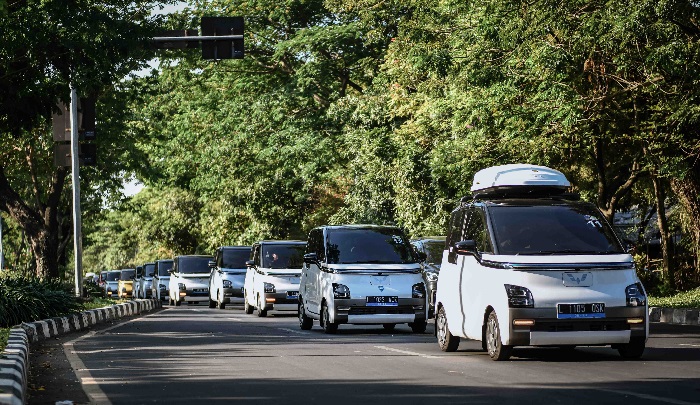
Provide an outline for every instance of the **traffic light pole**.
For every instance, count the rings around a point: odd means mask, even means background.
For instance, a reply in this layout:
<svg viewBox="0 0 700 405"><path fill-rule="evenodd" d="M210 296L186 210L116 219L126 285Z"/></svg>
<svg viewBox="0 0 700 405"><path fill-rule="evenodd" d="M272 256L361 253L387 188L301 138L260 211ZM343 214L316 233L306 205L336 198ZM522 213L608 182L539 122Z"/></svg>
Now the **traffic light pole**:
<svg viewBox="0 0 700 405"><path fill-rule="evenodd" d="M71 94L70 109L71 137L72 187L73 193L73 214L74 236L74 257L75 279L75 291L76 297L82 297L82 231L80 197L79 164L78 102L77 91L71 82L70 87Z"/></svg>

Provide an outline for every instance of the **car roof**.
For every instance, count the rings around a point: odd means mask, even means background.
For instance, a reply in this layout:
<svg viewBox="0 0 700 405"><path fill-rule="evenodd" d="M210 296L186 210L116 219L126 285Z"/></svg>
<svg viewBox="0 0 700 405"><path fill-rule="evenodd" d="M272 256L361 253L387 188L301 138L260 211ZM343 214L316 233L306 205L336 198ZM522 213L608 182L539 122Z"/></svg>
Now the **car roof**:
<svg viewBox="0 0 700 405"><path fill-rule="evenodd" d="M387 225L365 224L346 224L344 225L327 225L316 228L319 229L400 229L397 225Z"/></svg>
<svg viewBox="0 0 700 405"><path fill-rule="evenodd" d="M296 240L264 240L256 242L256 244L306 244L306 241Z"/></svg>
<svg viewBox="0 0 700 405"><path fill-rule="evenodd" d="M217 249L226 250L250 250L252 246L248 246L238 245L236 246L221 246Z"/></svg>
<svg viewBox="0 0 700 405"><path fill-rule="evenodd" d="M194 257L209 258L213 258L213 256L211 255L177 255L179 256L175 256L175 259L187 257Z"/></svg>

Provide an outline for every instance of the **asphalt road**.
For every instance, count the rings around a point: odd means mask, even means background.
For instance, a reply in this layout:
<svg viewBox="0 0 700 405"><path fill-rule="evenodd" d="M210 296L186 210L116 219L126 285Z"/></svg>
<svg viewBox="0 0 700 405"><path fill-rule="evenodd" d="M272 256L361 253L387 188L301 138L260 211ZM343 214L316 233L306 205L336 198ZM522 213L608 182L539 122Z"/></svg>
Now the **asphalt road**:
<svg viewBox="0 0 700 405"><path fill-rule="evenodd" d="M235 402L287 404L310 403L348 404L451 403L527 404L532 403L596 404L611 403L700 404L700 327L655 324L642 361L624 361L611 348L580 348L570 352L554 348L518 348L509 362L492 362L480 348L480 342L463 341L456 353L444 353L439 350L430 324L426 334L412 334L409 327L399 325L392 333L375 326L341 326L337 335L325 335L316 323L311 331L300 331L296 316L271 314L266 319L244 314L240 309L216 310L202 305L170 308L148 315L46 343L33 350L30 404L54 403L57 399L104 404L179 403L231 403Z"/></svg>

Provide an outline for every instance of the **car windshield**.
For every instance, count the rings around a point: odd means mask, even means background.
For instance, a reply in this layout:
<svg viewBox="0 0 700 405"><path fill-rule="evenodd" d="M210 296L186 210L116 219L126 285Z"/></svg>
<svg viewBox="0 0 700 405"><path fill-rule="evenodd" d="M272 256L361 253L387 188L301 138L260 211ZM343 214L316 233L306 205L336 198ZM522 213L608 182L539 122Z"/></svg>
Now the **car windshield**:
<svg viewBox="0 0 700 405"><path fill-rule="evenodd" d="M246 269L246 262L250 257L250 249L223 249L222 254L223 255L222 260L223 261L222 266L223 268L240 269Z"/></svg>
<svg viewBox="0 0 700 405"><path fill-rule="evenodd" d="M165 261L159 261L157 265L157 271L159 276L167 276L169 275L168 271L172 269L173 265L173 261L172 260L169 260Z"/></svg>
<svg viewBox="0 0 700 405"><path fill-rule="evenodd" d="M508 255L545 255L568 254L618 254L624 252L618 240L609 226L595 206L585 203L573 203L565 205L499 206L490 206L489 210L495 235L495 241L499 254Z"/></svg>
<svg viewBox="0 0 700 405"><path fill-rule="evenodd" d="M151 277L154 275L155 271L155 264L145 264L143 268L143 276L147 277Z"/></svg>
<svg viewBox="0 0 700 405"><path fill-rule="evenodd" d="M213 260L213 257L209 256L185 256L178 259L178 267L177 269L179 273L189 274L200 273L209 273L210 270L208 265L209 261Z"/></svg>
<svg viewBox="0 0 700 405"><path fill-rule="evenodd" d="M106 275L106 281L117 281L121 278L120 277L121 272L114 271L116 272L108 272Z"/></svg>
<svg viewBox="0 0 700 405"><path fill-rule="evenodd" d="M434 241L427 241L423 243L426 255L427 256L426 261L428 263L440 265L442 260L443 252L445 249L445 242L436 240Z"/></svg>
<svg viewBox="0 0 700 405"><path fill-rule="evenodd" d="M328 264L397 264L416 263L417 261L412 248L402 231L396 228L378 228L374 229L352 228L344 228L334 229L330 228L327 232L326 247Z"/></svg>
<svg viewBox="0 0 700 405"><path fill-rule="evenodd" d="M128 269L126 270L122 270L121 273L120 279L123 280L128 280L132 279L130 278L135 276L135 270L133 269Z"/></svg>
<svg viewBox="0 0 700 405"><path fill-rule="evenodd" d="M270 245L264 245L262 253L263 262L262 265L264 268L283 269L300 269L303 265L303 256L305 249L305 245L303 244L286 245L282 244L272 244Z"/></svg>

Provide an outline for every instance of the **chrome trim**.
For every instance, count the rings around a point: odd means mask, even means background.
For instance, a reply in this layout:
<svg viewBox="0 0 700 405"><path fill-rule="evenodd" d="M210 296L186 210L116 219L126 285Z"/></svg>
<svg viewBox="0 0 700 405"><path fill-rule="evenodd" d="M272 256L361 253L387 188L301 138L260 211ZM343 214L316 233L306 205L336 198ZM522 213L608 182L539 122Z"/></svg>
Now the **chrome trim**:
<svg viewBox="0 0 700 405"><path fill-rule="evenodd" d="M479 264L488 267L500 269L525 270L550 270L554 271L561 270L571 271L580 270L634 270L634 264L626 262L622 263L617 262L609 263L524 263L498 262L483 260Z"/></svg>

